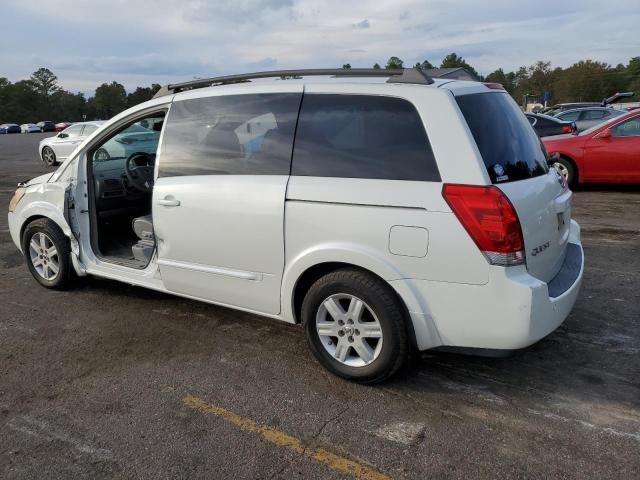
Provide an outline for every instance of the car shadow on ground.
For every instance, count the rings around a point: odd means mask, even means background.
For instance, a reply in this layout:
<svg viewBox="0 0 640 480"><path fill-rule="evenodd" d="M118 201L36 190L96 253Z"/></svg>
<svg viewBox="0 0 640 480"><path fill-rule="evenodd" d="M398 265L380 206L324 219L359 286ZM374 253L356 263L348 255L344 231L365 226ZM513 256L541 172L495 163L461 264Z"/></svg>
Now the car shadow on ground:
<svg viewBox="0 0 640 480"><path fill-rule="evenodd" d="M591 184L583 184L576 187L573 190L577 192L618 192L622 193L629 192L635 192L640 193L640 184L602 184L595 183Z"/></svg>
<svg viewBox="0 0 640 480"><path fill-rule="evenodd" d="M414 355L407 366L397 376L377 387L398 393L424 397L446 393L466 394L471 397L493 400L496 405L528 403L535 399L545 402L555 399L572 400L594 404L608 403L631 409L640 407L640 382L632 373L640 352L640 332L615 337L598 330L584 327L584 317L591 314L578 307L557 330L531 347L504 358L491 358L452 353L429 351ZM298 325L292 325L227 308L204 303L105 279L85 278L76 286L76 293L102 300L103 304L127 302L132 311L131 316L118 318L115 325L100 327L107 331L112 330L110 343L116 350L118 342L126 340L128 352L135 350L138 359L146 352L156 358L160 355L211 354L211 347L205 339L227 334L229 342L254 342L259 337L260 346L252 350L253 362L260 363L273 356L284 354L291 357L288 363L292 369L300 368L300 378L314 384L327 379L327 374L307 349L302 328ZM356 385L329 375L329 383L347 385L351 388L366 389L372 387ZM309 378L309 368L300 366L300 362L314 364L318 378ZM167 344L167 331L172 333Z"/></svg>

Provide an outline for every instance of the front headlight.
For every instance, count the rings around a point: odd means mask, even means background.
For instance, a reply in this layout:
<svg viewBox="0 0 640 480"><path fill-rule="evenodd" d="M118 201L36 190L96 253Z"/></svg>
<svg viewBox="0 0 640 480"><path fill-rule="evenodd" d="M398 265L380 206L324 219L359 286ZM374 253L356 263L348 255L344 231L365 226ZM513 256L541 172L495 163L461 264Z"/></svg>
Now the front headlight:
<svg viewBox="0 0 640 480"><path fill-rule="evenodd" d="M9 205L9 212L13 212L18 204L25 194L26 193L26 189L22 188L18 188L11 199Z"/></svg>

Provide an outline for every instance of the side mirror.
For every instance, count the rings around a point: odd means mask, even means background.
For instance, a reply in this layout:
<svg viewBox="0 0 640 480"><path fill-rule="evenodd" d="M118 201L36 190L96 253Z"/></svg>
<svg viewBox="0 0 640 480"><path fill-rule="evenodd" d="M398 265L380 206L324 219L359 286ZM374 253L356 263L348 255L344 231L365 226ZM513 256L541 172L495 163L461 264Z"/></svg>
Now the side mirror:
<svg viewBox="0 0 640 480"><path fill-rule="evenodd" d="M612 137L612 133L610 129L605 129L597 135L597 138L608 139Z"/></svg>
<svg viewBox="0 0 640 480"><path fill-rule="evenodd" d="M58 138L67 138L69 135L65 133L59 133L58 136Z"/></svg>
<svg viewBox="0 0 640 480"><path fill-rule="evenodd" d="M560 154L557 152L554 153L548 156L548 160L547 162L548 166L552 167L553 166L560 161Z"/></svg>

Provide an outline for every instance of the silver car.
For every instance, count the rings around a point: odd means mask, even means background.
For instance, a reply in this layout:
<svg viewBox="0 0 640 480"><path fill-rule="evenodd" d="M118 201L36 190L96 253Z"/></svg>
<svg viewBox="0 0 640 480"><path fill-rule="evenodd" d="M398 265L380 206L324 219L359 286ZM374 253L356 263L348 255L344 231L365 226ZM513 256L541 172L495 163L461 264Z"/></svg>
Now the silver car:
<svg viewBox="0 0 640 480"><path fill-rule="evenodd" d="M589 107L585 108L567 110L556 115L555 118L564 121L574 122L577 128L577 132L581 132L610 119L623 114L627 112L625 111L610 107Z"/></svg>
<svg viewBox="0 0 640 480"><path fill-rule="evenodd" d="M39 145L38 150L40 157L46 165L53 166L66 160L69 156L83 140L96 131L103 121L94 121L90 122L83 122L75 123L53 137L49 137L42 140Z"/></svg>

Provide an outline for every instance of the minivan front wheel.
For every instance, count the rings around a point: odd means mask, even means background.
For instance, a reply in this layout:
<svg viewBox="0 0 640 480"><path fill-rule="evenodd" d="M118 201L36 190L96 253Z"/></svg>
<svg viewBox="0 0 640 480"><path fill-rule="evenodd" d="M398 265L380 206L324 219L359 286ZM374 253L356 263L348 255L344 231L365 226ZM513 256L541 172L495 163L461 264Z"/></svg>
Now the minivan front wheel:
<svg viewBox="0 0 640 480"><path fill-rule="evenodd" d="M70 255L70 248L69 241L60 228L52 220L41 218L33 221L27 225L24 231L22 240L23 252L29 269L34 278L42 285L48 288L62 290L69 286L74 277L74 273Z"/></svg>
<svg viewBox="0 0 640 480"><path fill-rule="evenodd" d="M302 318L308 343L313 354L326 369L339 376L364 383L378 383L393 375L406 361L408 354L407 330L398 297L385 282L371 274L353 269L343 269L328 274L316 281L307 292L302 305Z"/></svg>

